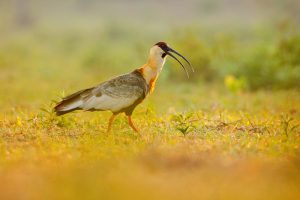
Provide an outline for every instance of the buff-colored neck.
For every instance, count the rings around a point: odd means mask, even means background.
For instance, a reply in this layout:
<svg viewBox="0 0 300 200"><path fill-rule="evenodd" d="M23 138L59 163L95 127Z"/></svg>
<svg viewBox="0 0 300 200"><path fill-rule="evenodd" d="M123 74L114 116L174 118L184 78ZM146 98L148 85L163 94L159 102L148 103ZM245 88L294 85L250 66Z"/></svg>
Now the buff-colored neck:
<svg viewBox="0 0 300 200"><path fill-rule="evenodd" d="M146 64L143 65L139 70L143 76L150 88L150 93L153 92L156 81L162 69L165 62L165 58L164 60L161 56L151 56L151 53Z"/></svg>

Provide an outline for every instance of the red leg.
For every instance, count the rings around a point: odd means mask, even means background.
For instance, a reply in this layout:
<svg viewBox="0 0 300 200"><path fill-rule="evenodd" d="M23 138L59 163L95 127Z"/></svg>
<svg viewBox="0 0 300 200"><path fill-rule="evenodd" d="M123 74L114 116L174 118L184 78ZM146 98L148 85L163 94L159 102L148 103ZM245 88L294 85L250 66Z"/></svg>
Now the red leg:
<svg viewBox="0 0 300 200"><path fill-rule="evenodd" d="M130 115L128 115L128 122L130 126L135 132L139 133L138 129L137 129L133 123Z"/></svg>
<svg viewBox="0 0 300 200"><path fill-rule="evenodd" d="M109 119L108 128L107 127L107 132L110 132L112 125L113 122L116 116L114 113Z"/></svg>

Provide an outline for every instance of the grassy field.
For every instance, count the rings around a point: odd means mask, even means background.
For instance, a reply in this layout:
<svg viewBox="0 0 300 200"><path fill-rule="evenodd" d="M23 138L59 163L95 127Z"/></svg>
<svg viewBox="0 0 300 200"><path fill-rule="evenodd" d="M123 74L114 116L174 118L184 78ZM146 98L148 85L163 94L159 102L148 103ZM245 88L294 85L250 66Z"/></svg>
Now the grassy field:
<svg viewBox="0 0 300 200"><path fill-rule="evenodd" d="M0 182L1 199L157 199L272 199L298 199L300 195L299 187L300 181L300 117L300 95L298 91L261 91L232 94L212 85L184 84L180 87L170 83L158 83L157 89L151 97L133 113L135 121L141 132L141 138L128 127L125 116L118 116L110 134L105 132L109 113L88 113L80 112L62 117L56 117L50 112L52 106L49 101L42 101L47 105L29 102L31 96L16 100L22 102L19 106L9 106L0 116L1 141L0 146Z"/></svg>
<svg viewBox="0 0 300 200"><path fill-rule="evenodd" d="M65 1L46 1L45 5L38 1L32 0L27 21L20 16L15 19L12 10L13 4L8 1L0 1L0 199L38 199L209 199L284 199L295 200L300 198L300 36L297 6L299 2L292 0L274 3L267 1L248 1L245 5L236 1L222 3L218 1L199 1L189 0L184 7L179 0L174 3L150 1L139 3L135 1L92 1L84 7L85 1ZM196 70L188 81L177 62L168 59L153 94L137 107L133 115L134 122L141 131L141 137L131 130L124 115L117 116L111 133L105 133L110 112L75 112L58 118L52 112L53 106L62 97L78 90L93 86L114 76L131 71L145 62L149 48L159 40L164 40L190 60ZM167 7L169 12L160 12L153 17L153 10L163 11Z"/></svg>

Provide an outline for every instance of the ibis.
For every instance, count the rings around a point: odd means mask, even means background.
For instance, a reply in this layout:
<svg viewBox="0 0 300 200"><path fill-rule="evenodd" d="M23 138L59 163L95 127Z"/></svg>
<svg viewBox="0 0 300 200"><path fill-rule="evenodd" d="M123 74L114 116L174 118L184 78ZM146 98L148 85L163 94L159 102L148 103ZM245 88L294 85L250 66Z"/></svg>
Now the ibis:
<svg viewBox="0 0 300 200"><path fill-rule="evenodd" d="M135 132L139 132L133 122L131 117L134 110L147 96L153 92L156 81L164 65L167 56L171 57L177 61L185 71L186 74L189 78L189 74L185 67L175 55L175 54L185 61L193 72L194 70L189 61L182 55L170 47L164 42L159 42L150 48L148 60L145 64L129 73L118 76L101 83L97 86L81 90L63 98L54 108L55 113L59 116L76 110L93 111L111 111L113 115L109 118L107 132L111 130L112 125L115 118L118 114L123 113L127 116L129 125Z"/></svg>

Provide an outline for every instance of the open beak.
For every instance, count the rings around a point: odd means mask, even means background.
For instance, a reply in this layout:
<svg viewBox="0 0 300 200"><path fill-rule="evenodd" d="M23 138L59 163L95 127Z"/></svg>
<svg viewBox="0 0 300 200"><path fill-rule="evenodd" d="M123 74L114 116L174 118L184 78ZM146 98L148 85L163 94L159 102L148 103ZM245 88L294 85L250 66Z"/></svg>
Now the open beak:
<svg viewBox="0 0 300 200"><path fill-rule="evenodd" d="M182 67L186 73L186 74L189 79L189 74L184 65L172 54L170 53L172 52L176 54L181 57L181 58L187 62L192 72L194 72L194 69L188 60L182 55L176 51L174 50L169 47L166 47L168 48L164 50L166 54L170 56L176 60L178 62L179 62Z"/></svg>

